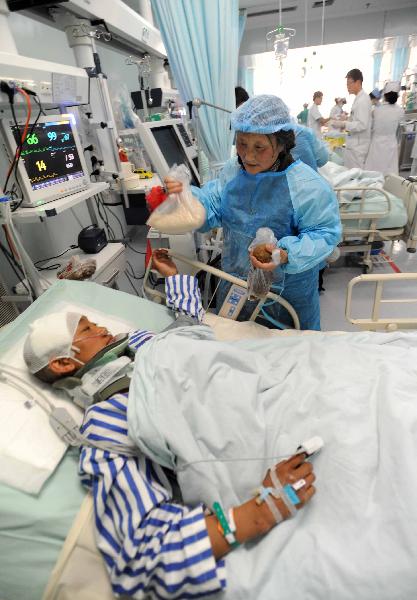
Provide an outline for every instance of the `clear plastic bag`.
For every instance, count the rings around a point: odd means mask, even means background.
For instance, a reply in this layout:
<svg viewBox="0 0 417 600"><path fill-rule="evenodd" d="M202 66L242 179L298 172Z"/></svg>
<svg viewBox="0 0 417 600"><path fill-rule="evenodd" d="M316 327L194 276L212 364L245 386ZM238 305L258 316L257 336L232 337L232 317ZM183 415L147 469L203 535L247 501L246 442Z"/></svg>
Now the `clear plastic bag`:
<svg viewBox="0 0 417 600"><path fill-rule="evenodd" d="M257 268L251 265L247 278L248 288L248 299L253 300L262 299L266 297L272 285L274 275L272 271L267 271ZM273 262L278 266L280 262L280 252L278 248L271 253L265 250L265 244L271 244L276 245L277 241L271 228L258 228L255 239L252 241L248 249L250 251L257 249L260 251L257 257L261 262Z"/></svg>
<svg viewBox="0 0 417 600"><path fill-rule="evenodd" d="M183 191L178 194L172 194L159 206L153 211L146 224L162 233L173 234L184 234L195 230L201 227L204 223L206 219L206 211L202 204L196 199L192 195L190 184L190 172L184 164L178 166L174 165L167 175L183 183Z"/></svg>
<svg viewBox="0 0 417 600"><path fill-rule="evenodd" d="M96 270L96 260L91 258L85 259L84 260L78 255L74 255L68 262L64 267L57 272L57 279L82 280L87 279L93 275Z"/></svg>
<svg viewBox="0 0 417 600"><path fill-rule="evenodd" d="M110 85L110 89L111 101L116 124L119 130L130 129L136 129L137 124L141 122L138 116L134 112L132 106L132 102L127 85L118 81Z"/></svg>

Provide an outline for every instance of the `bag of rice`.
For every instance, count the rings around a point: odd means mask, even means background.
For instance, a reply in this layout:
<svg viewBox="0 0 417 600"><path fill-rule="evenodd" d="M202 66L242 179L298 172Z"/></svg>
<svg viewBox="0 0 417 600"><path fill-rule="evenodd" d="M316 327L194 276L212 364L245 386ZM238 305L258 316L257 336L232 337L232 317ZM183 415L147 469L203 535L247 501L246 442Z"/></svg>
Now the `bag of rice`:
<svg viewBox="0 0 417 600"><path fill-rule="evenodd" d="M147 225L157 230L162 233L171 234L182 234L190 232L199 228L203 225L206 219L206 211L202 204L196 199L192 195L190 184L190 172L184 164L178 166L174 165L167 175L179 181L183 184L183 189L181 193L177 194L172 194L155 209L147 220Z"/></svg>

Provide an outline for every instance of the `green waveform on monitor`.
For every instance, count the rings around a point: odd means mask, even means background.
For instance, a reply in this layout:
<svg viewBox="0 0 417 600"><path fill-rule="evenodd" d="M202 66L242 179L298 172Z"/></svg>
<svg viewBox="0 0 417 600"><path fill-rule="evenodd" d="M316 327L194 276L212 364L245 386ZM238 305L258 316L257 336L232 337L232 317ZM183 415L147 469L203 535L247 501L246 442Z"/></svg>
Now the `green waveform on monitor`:
<svg viewBox="0 0 417 600"><path fill-rule="evenodd" d="M47 146L39 148L32 148L25 150L22 151L21 156L22 158L27 155L29 155L35 153L51 152L60 151L74 151L76 147L75 148L75 144L71 144L73 145L59 146L61 147L55 146Z"/></svg>
<svg viewBox="0 0 417 600"><path fill-rule="evenodd" d="M40 176L36 177L30 179L31 183L38 183L44 181L48 179L52 179L53 178L58 177L58 173L54 172L53 173Z"/></svg>

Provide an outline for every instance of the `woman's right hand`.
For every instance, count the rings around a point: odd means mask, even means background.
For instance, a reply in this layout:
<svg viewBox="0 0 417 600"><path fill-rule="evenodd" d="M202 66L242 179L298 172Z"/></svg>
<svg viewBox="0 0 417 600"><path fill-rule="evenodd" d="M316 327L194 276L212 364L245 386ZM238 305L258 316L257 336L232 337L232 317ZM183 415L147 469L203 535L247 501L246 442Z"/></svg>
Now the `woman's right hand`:
<svg viewBox="0 0 417 600"><path fill-rule="evenodd" d="M176 193L181 193L183 190L183 184L179 181L171 177L167 176L164 180L165 187L168 194L168 195Z"/></svg>
<svg viewBox="0 0 417 600"><path fill-rule="evenodd" d="M282 486L294 484L300 480L305 480L305 485L295 492L300 499L300 503L296 505L296 509L301 509L306 503L310 501L315 492L315 488L313 484L315 480L312 463L306 461L306 454L297 454L284 461L282 461L273 467ZM290 518L290 514L288 509L280 498L277 499L272 496L271 497L276 504L284 519ZM270 476L269 470L262 483L264 487L274 487Z"/></svg>

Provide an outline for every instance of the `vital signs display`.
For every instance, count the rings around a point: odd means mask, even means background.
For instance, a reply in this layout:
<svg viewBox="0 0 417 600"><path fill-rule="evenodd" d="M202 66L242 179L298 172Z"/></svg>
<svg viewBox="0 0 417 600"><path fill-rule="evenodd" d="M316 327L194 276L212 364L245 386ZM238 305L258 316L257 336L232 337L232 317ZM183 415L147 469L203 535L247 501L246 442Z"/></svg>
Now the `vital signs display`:
<svg viewBox="0 0 417 600"><path fill-rule="evenodd" d="M36 125L31 134L27 136L22 148L20 160L23 162L33 190L37 190L68 181L74 178L79 178L84 176L78 152L69 119L68 121L48 122ZM24 130L24 126L14 127L12 129L16 143L18 145Z"/></svg>
<svg viewBox="0 0 417 600"><path fill-rule="evenodd" d="M35 206L77 192L89 186L89 179L78 135L72 115L60 115L56 117L43 117L35 126L31 126L22 146L19 163L19 174L22 178L24 184L24 206ZM24 125L9 122L9 130L12 134L13 144L13 156L20 143L24 132Z"/></svg>

